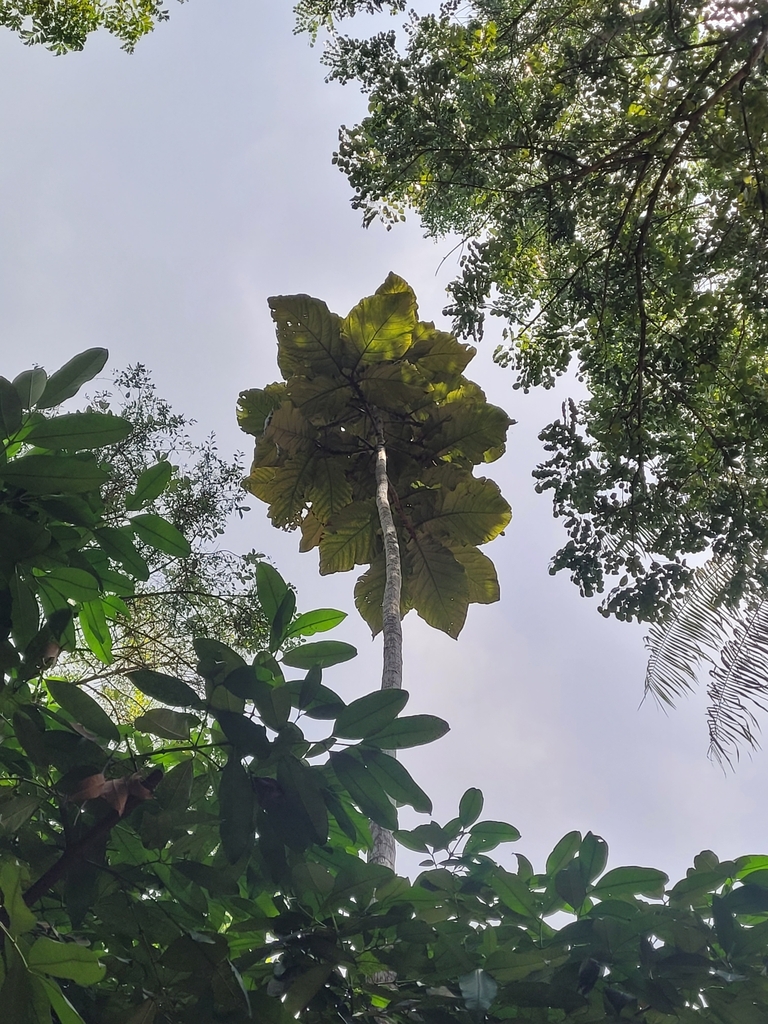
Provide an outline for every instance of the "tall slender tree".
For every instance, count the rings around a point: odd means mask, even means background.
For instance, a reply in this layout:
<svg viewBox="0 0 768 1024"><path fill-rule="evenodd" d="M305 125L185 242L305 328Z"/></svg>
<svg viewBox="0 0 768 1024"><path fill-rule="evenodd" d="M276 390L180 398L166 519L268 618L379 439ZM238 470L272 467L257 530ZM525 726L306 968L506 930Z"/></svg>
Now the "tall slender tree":
<svg viewBox="0 0 768 1024"><path fill-rule="evenodd" d="M321 574L369 566L355 588L356 606L375 634L383 630L383 690L402 687L402 616L412 608L429 623L456 638L462 629L470 603L490 603L500 598L494 565L477 547L495 538L510 523L511 510L493 480L473 476L473 467L500 457L511 420L504 411L488 403L481 389L462 375L475 350L419 319L414 292L402 279L391 273L375 294L360 301L344 319L330 312L323 301L300 295L269 299L278 336L278 363L285 382L241 393L240 426L257 437L254 463L245 487L270 505L269 514L275 526L302 531L301 550L319 547ZM373 859L392 866L395 845L387 831L375 826Z"/></svg>

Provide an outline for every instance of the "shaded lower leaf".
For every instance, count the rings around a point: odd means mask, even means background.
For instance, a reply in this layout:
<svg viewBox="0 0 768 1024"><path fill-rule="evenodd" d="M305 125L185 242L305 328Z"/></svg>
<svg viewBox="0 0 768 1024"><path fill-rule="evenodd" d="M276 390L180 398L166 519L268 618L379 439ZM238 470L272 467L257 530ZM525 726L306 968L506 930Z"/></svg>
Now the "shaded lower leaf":
<svg viewBox="0 0 768 1024"><path fill-rule="evenodd" d="M255 797L249 776L243 767L238 757L230 757L222 773L219 788L220 820L220 834L224 852L230 863L235 863L252 847L254 840L254 821Z"/></svg>
<svg viewBox="0 0 768 1024"><path fill-rule="evenodd" d="M358 758L349 753L343 751L331 753L330 762L339 781L360 809L362 813L383 827L392 830L397 828L397 812L380 783Z"/></svg>
<svg viewBox="0 0 768 1024"><path fill-rule="evenodd" d="M120 741L120 734L117 727L101 706L80 687L63 681L48 679L46 684L55 701L78 722L93 733L116 743Z"/></svg>

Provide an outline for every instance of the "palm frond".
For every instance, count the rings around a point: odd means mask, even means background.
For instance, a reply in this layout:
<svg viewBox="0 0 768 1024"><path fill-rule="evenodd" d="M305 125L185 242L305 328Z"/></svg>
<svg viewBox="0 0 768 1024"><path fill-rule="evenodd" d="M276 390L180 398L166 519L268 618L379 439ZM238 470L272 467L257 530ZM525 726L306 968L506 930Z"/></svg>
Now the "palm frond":
<svg viewBox="0 0 768 1024"><path fill-rule="evenodd" d="M644 643L650 652L645 681L645 695L652 694L660 704L674 705L676 699L692 691L699 681L699 672L703 662L714 664L714 655L721 650L733 631L733 609L723 603L723 594L728 580L733 571L731 559L712 558L696 571L684 596L673 605L671 613L666 619L653 625Z"/></svg>
<svg viewBox="0 0 768 1024"><path fill-rule="evenodd" d="M734 628L733 635L721 648L719 664L712 665L707 693L711 703L707 713L710 741L710 756L732 766L734 755L738 760L740 744L745 743L754 748L759 745L756 736L759 729L756 712L768 710L768 598L763 598L743 610L746 614L742 615Z"/></svg>

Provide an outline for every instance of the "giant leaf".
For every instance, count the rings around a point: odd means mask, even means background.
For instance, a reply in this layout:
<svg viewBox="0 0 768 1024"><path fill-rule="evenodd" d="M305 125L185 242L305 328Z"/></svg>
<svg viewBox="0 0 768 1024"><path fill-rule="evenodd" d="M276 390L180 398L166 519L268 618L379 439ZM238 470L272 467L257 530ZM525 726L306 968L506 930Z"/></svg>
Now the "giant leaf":
<svg viewBox="0 0 768 1024"><path fill-rule="evenodd" d="M475 545L489 542L505 529L511 518L511 512L496 483L485 478L477 478L467 474L451 489L441 489L441 498L432 517L426 525L439 536L443 534L459 545Z"/></svg>
<svg viewBox="0 0 768 1024"><path fill-rule="evenodd" d="M500 588L495 566L490 558L474 546L457 546L452 544L450 550L456 560L464 569L468 590L469 603L490 604L500 600Z"/></svg>
<svg viewBox="0 0 768 1024"><path fill-rule="evenodd" d="M315 376L323 374L335 376L349 361L345 354L339 328L339 318L330 312L323 301L304 295L279 296L268 299L273 318L277 326L278 344L278 365L286 378L294 373Z"/></svg>
<svg viewBox="0 0 768 1024"><path fill-rule="evenodd" d="M449 549L429 536L418 535L407 539L405 564L409 579L409 596L413 606L421 617L430 625L455 638L459 635L465 621L469 599L468 586L464 569Z"/></svg>
<svg viewBox="0 0 768 1024"><path fill-rule="evenodd" d="M307 498L311 503L313 515L323 523L335 514L340 514L352 500L352 490L347 467L336 458L323 456L316 452L312 480L307 492Z"/></svg>
<svg viewBox="0 0 768 1024"><path fill-rule="evenodd" d="M342 323L343 334L349 341L358 360L364 363L376 363L399 358L405 354L412 342L412 333L416 324L416 309L415 298L412 292L401 292L392 294L378 294L363 299L350 312Z"/></svg>
<svg viewBox="0 0 768 1024"><path fill-rule="evenodd" d="M133 425L127 420L118 416L91 411L71 413L40 420L31 427L25 440L39 447L49 449L68 449L76 451L101 447L114 444L126 438L134 430Z"/></svg>
<svg viewBox="0 0 768 1024"><path fill-rule="evenodd" d="M375 503L373 499L351 502L332 516L320 541L320 571L322 575L348 570L359 564L369 564L376 556L381 546L380 531Z"/></svg>

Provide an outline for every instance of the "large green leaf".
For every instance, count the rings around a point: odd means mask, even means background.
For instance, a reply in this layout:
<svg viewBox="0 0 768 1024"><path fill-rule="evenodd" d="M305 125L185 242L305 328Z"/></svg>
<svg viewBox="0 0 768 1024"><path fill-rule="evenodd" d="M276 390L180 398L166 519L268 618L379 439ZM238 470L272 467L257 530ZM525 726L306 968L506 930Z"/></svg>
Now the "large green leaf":
<svg viewBox="0 0 768 1024"><path fill-rule="evenodd" d="M452 544L451 552L459 564L463 567L468 588L469 603L490 604L500 600L500 587L495 567L490 558L474 546L468 546L458 547Z"/></svg>
<svg viewBox="0 0 768 1024"><path fill-rule="evenodd" d="M133 432L133 425L127 420L118 416L96 412L77 412L40 420L33 425L24 439L38 447L49 449L69 449L75 451L98 448L114 444L124 439Z"/></svg>
<svg viewBox="0 0 768 1024"><path fill-rule="evenodd" d="M219 723L228 740L233 744L241 756L253 756L259 758L266 758L269 754L269 743L265 727L244 715L229 711L219 711L216 716Z"/></svg>
<svg viewBox="0 0 768 1024"><path fill-rule="evenodd" d="M61 1024L85 1024L83 1019L66 996L64 994L56 982L49 978L41 978L40 980L45 989L52 1008Z"/></svg>
<svg viewBox="0 0 768 1024"><path fill-rule="evenodd" d="M278 365L286 379L293 374L316 376L324 374L334 376L349 363L339 329L339 317L331 313L323 301L304 295L271 297L268 301L277 328L278 344Z"/></svg>
<svg viewBox="0 0 768 1024"><path fill-rule="evenodd" d="M515 827L504 822L494 821L481 821L472 826L470 830L470 835L465 845L465 853L477 853L489 851L502 843L517 841L520 837L520 833Z"/></svg>
<svg viewBox="0 0 768 1024"><path fill-rule="evenodd" d="M224 853L230 863L235 863L252 847L254 840L254 821L255 799L253 788L248 774L242 766L239 757L231 756L221 774L219 789L220 819L220 834Z"/></svg>
<svg viewBox="0 0 768 1024"><path fill-rule="evenodd" d="M41 409L51 408L60 404L77 393L83 384L93 379L103 368L108 358L108 350L103 348L91 348L75 356L49 377L41 398L37 402L37 407Z"/></svg>
<svg viewBox="0 0 768 1024"><path fill-rule="evenodd" d="M312 480L307 492L307 498L311 503L313 515L324 524L333 514L340 514L352 499L352 490L349 478L348 468L336 458L323 456L315 452Z"/></svg>
<svg viewBox="0 0 768 1024"><path fill-rule="evenodd" d="M269 563L263 561L258 563L256 575L257 585L257 593L262 610L268 621L272 622L289 589L282 577Z"/></svg>
<svg viewBox="0 0 768 1024"><path fill-rule="evenodd" d="M184 681L166 674L146 669L142 669L127 673L128 677L136 688L148 696L165 704L181 707L199 707L202 702L197 693Z"/></svg>
<svg viewBox="0 0 768 1024"><path fill-rule="evenodd" d="M173 468L168 460L162 460L142 472L138 479L133 493L126 496L125 506L128 511L135 511L157 498L166 488L172 477Z"/></svg>
<svg viewBox="0 0 768 1024"><path fill-rule="evenodd" d="M265 431L265 437L282 451L293 454L307 449L315 452L317 431L299 409L287 400L275 410Z"/></svg>
<svg viewBox="0 0 768 1024"><path fill-rule="evenodd" d="M10 575L13 565L23 560L32 559L46 549L51 541L51 534L46 527L28 517L7 512L0 512L0 574Z"/></svg>
<svg viewBox="0 0 768 1024"><path fill-rule="evenodd" d="M460 376L475 354L475 348L461 343L453 335L436 329L432 323L419 322L414 333L414 340L409 355L409 359L429 381L454 382Z"/></svg>
<svg viewBox="0 0 768 1024"><path fill-rule="evenodd" d="M20 398L24 409L33 409L45 389L48 378L44 369L38 367L23 371L15 377L12 383Z"/></svg>
<svg viewBox="0 0 768 1024"><path fill-rule="evenodd" d="M354 589L355 606L375 637L382 629L382 610L383 596L386 579L386 569L384 556L381 552L372 562L368 571L359 577ZM402 618L412 606L409 600L409 582L406 575L402 580L400 609Z"/></svg>
<svg viewBox="0 0 768 1024"><path fill-rule="evenodd" d="M291 401L306 419L313 423L326 424L338 418L347 408L355 396L347 378L343 376L315 375L308 377L298 375L292 376L288 392Z"/></svg>
<svg viewBox="0 0 768 1024"><path fill-rule="evenodd" d="M445 536L458 545L475 545L489 542L505 529L511 519L511 510L495 482L484 478L476 478L468 474L451 489L445 488L440 491L440 499L432 516L425 525L439 537Z"/></svg>
<svg viewBox="0 0 768 1024"><path fill-rule="evenodd" d="M484 798L482 792L476 788L470 788L465 791L459 803L459 812L458 816L463 827L467 828L473 824L480 816L484 803Z"/></svg>
<svg viewBox="0 0 768 1024"><path fill-rule="evenodd" d="M409 578L409 596L413 606L421 617L430 625L456 639L464 625L469 599L469 589L464 569L449 549L429 536L417 534L417 538L409 537L406 543L405 568Z"/></svg>
<svg viewBox="0 0 768 1024"><path fill-rule="evenodd" d="M23 406L21 397L15 387L7 378L0 376L0 432L4 438L9 438L16 434L22 426L23 418Z"/></svg>
<svg viewBox="0 0 768 1024"><path fill-rule="evenodd" d="M130 527L104 527L93 531L96 539L101 547L111 559L120 563L125 570L138 580L145 581L149 578L149 569L146 562L135 547L132 538L132 531Z"/></svg>
<svg viewBox="0 0 768 1024"><path fill-rule="evenodd" d="M99 488L108 478L108 474L95 460L65 455L30 454L11 461L0 468L0 478L9 484L39 495L84 493Z"/></svg>
<svg viewBox="0 0 768 1024"><path fill-rule="evenodd" d="M319 632L323 632L333 629L347 617L347 613L332 609L318 609L300 615L292 622L286 634L287 639L295 638L301 636L310 636Z"/></svg>
<svg viewBox="0 0 768 1024"><path fill-rule="evenodd" d="M26 957L30 970L37 970L61 978L69 979L81 985L92 985L100 981L105 976L105 968L99 961L98 953L77 943L58 941L42 936L33 943Z"/></svg>
<svg viewBox="0 0 768 1024"><path fill-rule="evenodd" d="M440 738L448 732L451 727L443 719L430 715L416 715L397 718L375 733L371 733L366 736L366 742L377 746L385 750L406 748L425 744Z"/></svg>
<svg viewBox="0 0 768 1024"><path fill-rule="evenodd" d="M351 503L332 516L320 541L320 575L351 570L355 565L371 563L381 548L380 531L375 501L371 499Z"/></svg>
<svg viewBox="0 0 768 1024"><path fill-rule="evenodd" d="M176 712L168 708L152 708L137 718L134 723L134 727L141 732L149 733L166 739L182 741L189 740L191 728L200 723L199 719L192 714Z"/></svg>
<svg viewBox="0 0 768 1024"><path fill-rule="evenodd" d="M315 665L325 668L350 660L357 655L357 649L348 643L337 641L326 640L305 644L285 653L283 657L283 664L293 668L308 669Z"/></svg>
<svg viewBox="0 0 768 1024"><path fill-rule="evenodd" d="M537 916L536 898L523 879L499 866L493 872L490 878L490 885L505 905L516 913L533 918Z"/></svg>
<svg viewBox="0 0 768 1024"><path fill-rule="evenodd" d="M180 531L172 524L165 519L155 514L149 513L144 513L133 517L130 521L133 530L143 542L165 553L175 557L184 558L190 554L191 550L190 544Z"/></svg>
<svg viewBox="0 0 768 1024"><path fill-rule="evenodd" d="M112 638L102 601L98 599L84 602L81 606L78 615L78 619L85 640L89 648L103 664L111 664L114 660L112 656Z"/></svg>
<svg viewBox="0 0 768 1024"><path fill-rule="evenodd" d="M380 730L394 720L405 706L409 698L408 692L401 689L388 689L375 691L353 701L337 717L334 728L334 734L341 738L361 739Z"/></svg>
<svg viewBox="0 0 768 1024"><path fill-rule="evenodd" d="M498 990L498 985L491 975L481 969L477 969L469 973L460 976L458 980L465 1006L475 1020L483 1021L487 1011L495 1000Z"/></svg>
<svg viewBox="0 0 768 1024"><path fill-rule="evenodd" d="M70 601L87 602L98 600L99 595L99 584L95 576L83 569L67 567L53 569L44 575L36 576L35 583L40 593L46 595L56 608L66 604Z"/></svg>
<svg viewBox="0 0 768 1024"><path fill-rule="evenodd" d="M418 813L432 813L432 801L400 762L390 755L381 750L367 748L360 750L360 754L368 770L396 803L411 805Z"/></svg>
<svg viewBox="0 0 768 1024"><path fill-rule="evenodd" d="M363 299L350 312L342 323L342 331L359 361L365 364L382 362L399 358L406 353L412 342L412 333L416 325L416 306L414 294L406 291L392 294L378 294Z"/></svg>
<svg viewBox="0 0 768 1024"><path fill-rule="evenodd" d="M252 389L241 392L239 396L237 413L238 423L242 430L257 437L263 433L266 419L285 397L286 389L284 384L280 383L270 385L264 389Z"/></svg>
<svg viewBox="0 0 768 1024"><path fill-rule="evenodd" d="M88 694L81 687L64 681L50 679L45 682L48 689L56 702L78 722L97 735L116 743L120 741L120 734L115 724L100 705Z"/></svg>
<svg viewBox="0 0 768 1024"><path fill-rule="evenodd" d="M657 869L627 866L617 868L607 872L595 885L590 892L591 897L602 899L634 897L640 895L656 898L662 897L669 878L665 873Z"/></svg>
<svg viewBox="0 0 768 1024"><path fill-rule="evenodd" d="M383 827L392 830L397 828L397 813L383 787L359 759L352 754L344 751L331 752L330 760L334 771L341 784L347 791L362 813Z"/></svg>

